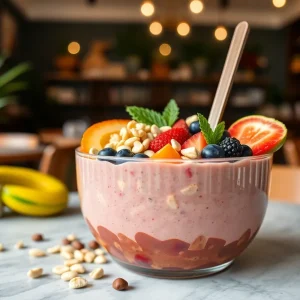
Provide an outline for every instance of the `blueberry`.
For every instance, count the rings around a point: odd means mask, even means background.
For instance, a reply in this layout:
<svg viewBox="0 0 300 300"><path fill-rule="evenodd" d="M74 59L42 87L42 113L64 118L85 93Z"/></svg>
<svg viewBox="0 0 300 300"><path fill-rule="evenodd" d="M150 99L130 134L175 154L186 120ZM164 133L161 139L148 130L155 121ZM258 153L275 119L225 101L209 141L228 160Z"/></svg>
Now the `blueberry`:
<svg viewBox="0 0 300 300"><path fill-rule="evenodd" d="M115 156L117 152L113 149L111 148L106 148L102 149L101 151L99 151L98 155L101 156Z"/></svg>
<svg viewBox="0 0 300 300"><path fill-rule="evenodd" d="M189 130L191 134L195 134L201 131L199 122L197 121L195 121L191 123L189 129Z"/></svg>
<svg viewBox="0 0 300 300"><path fill-rule="evenodd" d="M225 153L223 149L223 148L218 145L214 144L210 144L203 148L203 149L201 153L201 157L204 158L223 158L225 157Z"/></svg>
<svg viewBox="0 0 300 300"><path fill-rule="evenodd" d="M132 157L133 155L133 154L130 150L126 149L121 149L123 150L118 151L115 156L120 157Z"/></svg>
<svg viewBox="0 0 300 300"><path fill-rule="evenodd" d="M149 158L146 154L140 153L136 154L132 157L139 158Z"/></svg>
<svg viewBox="0 0 300 300"><path fill-rule="evenodd" d="M229 137L231 137L230 133L226 130L225 129L221 138L220 143L222 141L227 137L231 138Z"/></svg>
<svg viewBox="0 0 300 300"><path fill-rule="evenodd" d="M247 145L241 145L242 149L242 156L244 157L249 156L253 156L253 153L251 148Z"/></svg>

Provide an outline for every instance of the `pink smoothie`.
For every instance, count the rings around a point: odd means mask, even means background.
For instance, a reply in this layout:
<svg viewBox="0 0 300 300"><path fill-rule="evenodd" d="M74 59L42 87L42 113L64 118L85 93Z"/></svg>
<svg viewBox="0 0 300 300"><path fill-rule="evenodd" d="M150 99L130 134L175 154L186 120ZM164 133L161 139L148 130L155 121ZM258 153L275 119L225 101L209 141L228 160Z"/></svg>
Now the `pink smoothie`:
<svg viewBox="0 0 300 300"><path fill-rule="evenodd" d="M179 241L177 246L179 255L191 255L184 251L209 249L210 243L225 253L227 258L221 261L229 260L233 256L226 253L231 251L235 255L245 249L260 227L266 211L268 198L269 176L273 157L267 156L245 158L235 162L195 162L171 163L147 160L136 162L128 162L117 165L110 162L93 159L77 154L77 172L82 211L90 226L101 242L106 244L115 243L114 247L121 252L125 259L131 263L135 260L133 254L123 253L129 242L136 247L139 253L147 252L150 261L149 265L153 267L161 267L153 254L158 249L150 249L157 242L172 240ZM184 263L173 266L171 262L166 267L185 267ZM216 258L219 254L214 253L213 261L217 264ZM208 259L208 265L215 264Z"/></svg>

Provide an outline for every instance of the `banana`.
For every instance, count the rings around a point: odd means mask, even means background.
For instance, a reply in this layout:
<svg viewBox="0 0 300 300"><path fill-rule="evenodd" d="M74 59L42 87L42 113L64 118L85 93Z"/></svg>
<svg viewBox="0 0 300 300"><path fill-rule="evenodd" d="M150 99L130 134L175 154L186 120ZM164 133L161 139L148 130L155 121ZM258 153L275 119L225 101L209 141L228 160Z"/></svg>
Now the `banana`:
<svg viewBox="0 0 300 300"><path fill-rule="evenodd" d="M59 213L67 206L68 198L68 191L66 186L60 181L53 177L34 170L20 167L0 166L0 185L3 187L0 190L0 202L2 200L5 205L11 209L21 214L32 216L47 216Z"/></svg>

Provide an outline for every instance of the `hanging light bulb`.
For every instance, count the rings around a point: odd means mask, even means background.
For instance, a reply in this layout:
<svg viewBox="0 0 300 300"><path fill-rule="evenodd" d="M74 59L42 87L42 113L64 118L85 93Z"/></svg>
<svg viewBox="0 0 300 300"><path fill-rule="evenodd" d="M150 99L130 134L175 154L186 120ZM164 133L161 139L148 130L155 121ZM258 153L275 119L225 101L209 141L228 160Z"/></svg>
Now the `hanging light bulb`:
<svg viewBox="0 0 300 300"><path fill-rule="evenodd" d="M286 4L286 0L274 0L272 1L274 6L277 8L281 8L285 6Z"/></svg>
<svg viewBox="0 0 300 300"><path fill-rule="evenodd" d="M144 16L148 17L153 15L155 11L155 9L154 5L152 1L144 1L141 6L141 12Z"/></svg>
<svg viewBox="0 0 300 300"><path fill-rule="evenodd" d="M162 24L156 21L154 22L152 22L149 27L150 32L154 35L158 35L161 34L161 33L163 29Z"/></svg>
<svg viewBox="0 0 300 300"><path fill-rule="evenodd" d="M214 34L216 39L220 41L222 41L226 39L228 34L226 28L223 26L218 26L215 31Z"/></svg>
<svg viewBox="0 0 300 300"><path fill-rule="evenodd" d="M202 12L204 8L204 5L202 1L200 0L192 0L190 3L190 9L193 13L198 14Z"/></svg>
<svg viewBox="0 0 300 300"><path fill-rule="evenodd" d="M169 56L171 53L172 49L170 45L166 43L164 43L160 45L159 50L160 54L164 56Z"/></svg>
<svg viewBox="0 0 300 300"><path fill-rule="evenodd" d="M75 54L79 53L80 49L80 44L78 42L72 41L74 42L69 43L68 48L68 52L71 54Z"/></svg>
<svg viewBox="0 0 300 300"><path fill-rule="evenodd" d="M189 34L190 30L190 26L189 24L185 22L181 22L177 27L177 31L179 35L183 36L187 36Z"/></svg>

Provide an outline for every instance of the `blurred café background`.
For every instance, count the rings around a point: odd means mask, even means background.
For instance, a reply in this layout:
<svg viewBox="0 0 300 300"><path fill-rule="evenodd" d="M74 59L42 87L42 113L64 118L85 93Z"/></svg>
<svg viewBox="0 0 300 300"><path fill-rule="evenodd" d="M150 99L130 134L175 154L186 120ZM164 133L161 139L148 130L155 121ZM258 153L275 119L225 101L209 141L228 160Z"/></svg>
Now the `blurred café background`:
<svg viewBox="0 0 300 300"><path fill-rule="evenodd" d="M181 108L181 117L185 118L197 112L208 115L235 25L240 21L246 20L250 23L251 31L239 68L224 117L227 126L237 119L250 114L262 114L279 119L287 125L289 132L287 143L274 157L274 163L294 167L300 164L300 0L153 0L149 1L137 0L2 0L0 6L0 164L28 166L55 176L66 182L71 190L76 188L74 178L74 149L79 145L82 132L92 123L107 119L128 117L124 109L125 105L138 105L161 110L170 99L175 99Z"/></svg>

